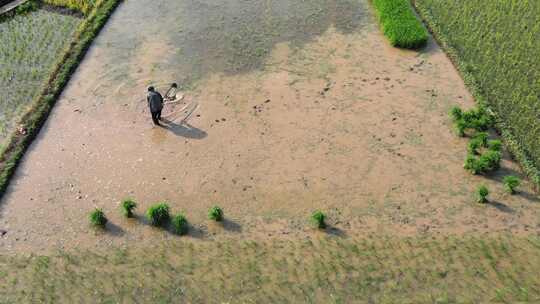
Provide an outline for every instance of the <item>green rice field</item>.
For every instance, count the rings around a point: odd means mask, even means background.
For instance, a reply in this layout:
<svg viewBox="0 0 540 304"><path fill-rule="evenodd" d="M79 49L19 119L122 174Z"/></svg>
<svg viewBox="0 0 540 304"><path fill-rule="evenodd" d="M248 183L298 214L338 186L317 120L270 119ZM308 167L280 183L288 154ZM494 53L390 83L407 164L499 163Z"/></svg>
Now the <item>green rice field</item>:
<svg viewBox="0 0 540 304"><path fill-rule="evenodd" d="M18 119L29 106L34 98L38 93L42 84L47 80L51 69L74 32L81 20L80 18L59 14L45 10L38 10L25 14L21 14L0 23L0 72L0 86L3 90L0 102L0 145L4 142L9 133L12 132Z"/></svg>
<svg viewBox="0 0 540 304"><path fill-rule="evenodd" d="M94 303L515 303L540 301L540 244L539 238L491 237L447 237L442 239L422 238L387 238L383 236L356 240L322 236L301 241L271 240L263 242L251 241L225 241L213 242L195 241L175 242L145 249L120 249L104 252L92 251L58 252L51 255L0 255L0 303L80 303L90 301Z"/></svg>
<svg viewBox="0 0 540 304"><path fill-rule="evenodd" d="M515 145L520 147L536 169L540 168L540 94L540 0L514 0L504 1L482 0L475 1L461 0L440 1L436 0L414 0L419 12L436 34L437 38L450 48L465 78L481 99L488 103L504 123L504 127L515 139Z"/></svg>

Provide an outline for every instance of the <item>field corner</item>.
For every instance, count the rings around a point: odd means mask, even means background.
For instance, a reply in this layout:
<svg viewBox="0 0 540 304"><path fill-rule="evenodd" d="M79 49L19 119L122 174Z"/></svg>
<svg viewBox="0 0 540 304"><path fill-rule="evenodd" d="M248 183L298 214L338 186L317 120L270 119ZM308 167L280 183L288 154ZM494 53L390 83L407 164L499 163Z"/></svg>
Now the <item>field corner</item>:
<svg viewBox="0 0 540 304"><path fill-rule="evenodd" d="M0 198L3 196L9 184L10 179L15 172L16 168L25 152L39 132L46 120L56 101L69 81L71 76L76 70L79 64L84 58L87 51L109 18L118 6L123 0L104 0L98 2L95 8L93 8L81 23L79 27L73 35L70 42L53 67L48 78L42 85L30 108L22 117L18 123L18 128L11 133L7 140L6 144L0 151Z"/></svg>
<svg viewBox="0 0 540 304"><path fill-rule="evenodd" d="M478 82L472 73L468 71L466 64L462 61L458 55L457 50L453 47L442 33L439 25L430 13L428 8L422 5L419 1L411 0L412 4L418 15L423 21L427 29L445 52L460 74L464 82L470 91L477 103L486 107L495 118L495 128L502 138L508 150L511 154L518 162L520 166L534 185L535 191L539 191L540 187L540 171L535 166L533 162L524 149L519 144L516 138L509 130L506 124L496 111L492 109L489 102L478 85Z"/></svg>

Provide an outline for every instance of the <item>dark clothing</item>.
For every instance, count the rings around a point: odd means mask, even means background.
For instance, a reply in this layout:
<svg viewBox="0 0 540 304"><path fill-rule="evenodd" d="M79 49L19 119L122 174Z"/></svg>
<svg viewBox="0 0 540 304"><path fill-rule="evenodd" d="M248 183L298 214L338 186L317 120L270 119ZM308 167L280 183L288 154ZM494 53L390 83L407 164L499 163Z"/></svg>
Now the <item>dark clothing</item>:
<svg viewBox="0 0 540 304"><path fill-rule="evenodd" d="M160 125L159 120L161 120L161 109L160 111L152 112L151 113L152 119L155 125Z"/></svg>
<svg viewBox="0 0 540 304"><path fill-rule="evenodd" d="M161 94L159 92L155 91L149 91L147 95L147 101L151 112L160 112L163 108L163 98Z"/></svg>

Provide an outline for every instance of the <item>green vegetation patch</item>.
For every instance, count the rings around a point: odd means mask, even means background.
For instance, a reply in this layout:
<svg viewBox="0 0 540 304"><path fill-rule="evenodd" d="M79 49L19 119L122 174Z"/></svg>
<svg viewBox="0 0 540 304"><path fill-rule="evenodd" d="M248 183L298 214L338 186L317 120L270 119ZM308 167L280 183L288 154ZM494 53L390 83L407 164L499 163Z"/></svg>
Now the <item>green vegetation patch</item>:
<svg viewBox="0 0 540 304"><path fill-rule="evenodd" d="M428 33L420 21L416 17L410 5L408 0L372 0L373 4L378 14L379 21L383 32L393 46L402 48L415 49L426 45L428 38Z"/></svg>
<svg viewBox="0 0 540 304"><path fill-rule="evenodd" d="M137 205L135 201L131 199L128 198L128 199L123 200L120 207L123 215L127 218L131 218L134 216L133 211L136 209Z"/></svg>
<svg viewBox="0 0 540 304"><path fill-rule="evenodd" d="M44 10L38 10L23 14L19 14L0 23L0 88L2 88L2 98L0 98L0 144L4 142L11 131L16 128L16 124L23 113L28 109L35 97L39 94L42 85L48 78L51 71L63 50L71 39L74 31L81 22L80 18L55 13Z"/></svg>
<svg viewBox="0 0 540 304"><path fill-rule="evenodd" d="M296 240L275 240L264 242L229 240L210 242L196 242L180 239L147 249L143 247L111 250L104 252L79 250L72 252L59 251L49 256L0 254L0 303L264 303L506 303L536 303L540 296L540 240L536 237L527 238L478 236L459 238L392 238L378 237L357 239L332 237Z"/></svg>
<svg viewBox="0 0 540 304"><path fill-rule="evenodd" d="M211 208L208 213L208 218L215 221L221 221L223 220L223 216L224 214L222 209L218 206L215 206Z"/></svg>
<svg viewBox="0 0 540 304"><path fill-rule="evenodd" d="M97 208L91 212L89 216L89 218L91 225L98 227L105 227L105 226L108 221L108 220L105 215L105 214L102 209Z"/></svg>
<svg viewBox="0 0 540 304"><path fill-rule="evenodd" d="M149 207L146 214L148 220L152 225L157 226L162 226L167 223L170 219L170 208L168 204L164 202L160 203L158 203Z"/></svg>
<svg viewBox="0 0 540 304"><path fill-rule="evenodd" d="M540 186L540 139L540 59L540 2L536 0L506 1L480 0L475 1L463 0L414 0L415 5L423 18L459 69L464 79L478 102L487 104L496 115L497 125L503 136L506 144L536 184Z"/></svg>
<svg viewBox="0 0 540 304"><path fill-rule="evenodd" d="M79 11L86 15L90 12L92 8L96 5L96 2L102 2L99 0L42 0L44 3L52 5L70 8L70 9Z"/></svg>

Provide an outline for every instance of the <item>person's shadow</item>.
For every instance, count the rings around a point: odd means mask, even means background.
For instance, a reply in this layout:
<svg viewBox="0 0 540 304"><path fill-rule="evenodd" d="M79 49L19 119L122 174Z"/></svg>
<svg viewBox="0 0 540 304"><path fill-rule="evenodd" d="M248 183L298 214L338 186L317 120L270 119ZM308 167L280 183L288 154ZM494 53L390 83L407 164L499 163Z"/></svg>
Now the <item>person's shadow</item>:
<svg viewBox="0 0 540 304"><path fill-rule="evenodd" d="M185 122L181 124L178 124L172 121L165 119L161 119L162 123L161 126L165 129L170 131L177 136L193 139L202 139L208 136L206 132L191 125Z"/></svg>

